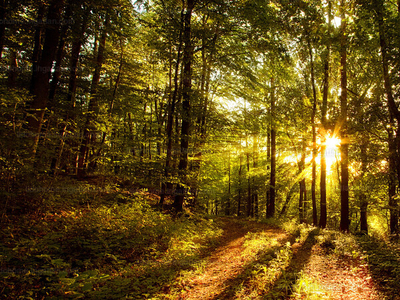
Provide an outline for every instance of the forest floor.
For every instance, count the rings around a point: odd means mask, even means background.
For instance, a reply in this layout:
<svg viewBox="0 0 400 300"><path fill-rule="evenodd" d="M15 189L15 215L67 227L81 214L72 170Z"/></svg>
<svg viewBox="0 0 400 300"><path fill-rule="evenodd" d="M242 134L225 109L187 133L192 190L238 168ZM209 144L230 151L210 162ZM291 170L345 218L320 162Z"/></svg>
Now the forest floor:
<svg viewBox="0 0 400 300"><path fill-rule="evenodd" d="M201 269L185 275L183 280L177 280L176 284L172 286L172 298L177 299L353 299L400 299L398 295L385 295L377 286L368 264L363 257L356 258L340 256L329 252L329 242L321 246L317 241L315 232L311 231L303 241L296 240L280 228L274 228L262 223L248 221L244 222L229 218L220 218L221 224L224 231L220 241L220 246L210 253L205 264ZM260 253L254 256L255 247L246 243L250 234L258 234L259 238L261 233L264 239L276 242L271 244L277 249L281 248L285 244L289 245L290 252L283 255L280 268L270 262L268 268L274 268L273 272L281 274L272 278L271 282L259 276L263 269L259 270L253 266L258 259L261 264ZM268 257L269 262L273 259L273 255ZM164 297L169 298L165 293Z"/></svg>
<svg viewBox="0 0 400 300"><path fill-rule="evenodd" d="M305 224L297 224L292 220L257 220L246 218L212 216L199 213L186 212L179 216L159 208L157 196L142 191L109 192L110 188L102 188L78 193L73 197L54 194L42 210L24 213L0 215L0 299L139 299L154 300L205 299L209 300L230 299L366 299L380 300L400 299L400 242L390 242L384 236L372 235L357 236L327 229L322 230ZM70 183L78 191L93 187L84 182L76 188L77 182Z"/></svg>

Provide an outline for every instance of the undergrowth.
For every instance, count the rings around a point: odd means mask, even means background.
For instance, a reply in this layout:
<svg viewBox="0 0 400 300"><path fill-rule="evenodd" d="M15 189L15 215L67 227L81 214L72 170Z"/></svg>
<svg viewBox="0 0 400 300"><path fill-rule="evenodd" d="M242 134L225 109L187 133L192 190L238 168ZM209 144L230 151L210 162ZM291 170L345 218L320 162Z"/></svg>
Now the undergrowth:
<svg viewBox="0 0 400 300"><path fill-rule="evenodd" d="M60 204L42 213L3 217L0 233L0 293L2 298L15 299L87 298L92 299L137 299L150 298L166 283L174 278L177 272L195 265L202 251L222 233L213 222L201 216L188 214L177 219L152 207L148 195L142 193L114 194L114 200L108 192L106 196L97 195L98 200L90 196L91 206L86 202L80 205L75 199L71 201L73 205ZM52 194L53 199L59 197Z"/></svg>

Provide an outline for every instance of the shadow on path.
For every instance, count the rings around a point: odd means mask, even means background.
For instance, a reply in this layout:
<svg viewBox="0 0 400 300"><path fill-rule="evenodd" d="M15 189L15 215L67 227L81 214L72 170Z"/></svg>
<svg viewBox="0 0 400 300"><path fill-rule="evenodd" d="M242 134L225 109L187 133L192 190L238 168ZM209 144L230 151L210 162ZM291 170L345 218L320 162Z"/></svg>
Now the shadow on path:
<svg viewBox="0 0 400 300"><path fill-rule="evenodd" d="M385 294L385 299L400 300L400 252L398 247L391 246L383 241L368 236L358 237L357 240L361 248L368 256L368 266L376 286L379 291Z"/></svg>
<svg viewBox="0 0 400 300"><path fill-rule="evenodd" d="M293 285L296 279L296 275L303 269L311 254L311 248L315 241L314 237L316 233L314 229L308 236L305 242L301 244L295 244L295 236L287 237L279 241L279 245L270 248L260 257L257 260L249 262L244 268L243 272L226 282L226 287L222 292L212 298L213 300L228 299L233 299L241 288L249 283L254 274L256 267L260 265L264 266L268 266L272 260L274 260L279 252L284 249L286 243L289 242L294 248L294 255L287 270L284 270L282 276L279 277L266 297L266 299L280 299L276 295L282 295L282 285L283 283L287 284L287 274L294 274L293 279L289 283ZM291 289L285 289L284 295L290 295Z"/></svg>
<svg viewBox="0 0 400 300"><path fill-rule="evenodd" d="M293 288L297 280L300 273L308 263L310 259L313 245L316 243L315 237L319 231L318 229L313 229L308 235L306 240L301 244L295 244L292 246L293 252L293 256L289 265L282 273L280 277L276 280L273 286L268 293L268 294L263 297L263 299L287 299L291 296L293 292Z"/></svg>

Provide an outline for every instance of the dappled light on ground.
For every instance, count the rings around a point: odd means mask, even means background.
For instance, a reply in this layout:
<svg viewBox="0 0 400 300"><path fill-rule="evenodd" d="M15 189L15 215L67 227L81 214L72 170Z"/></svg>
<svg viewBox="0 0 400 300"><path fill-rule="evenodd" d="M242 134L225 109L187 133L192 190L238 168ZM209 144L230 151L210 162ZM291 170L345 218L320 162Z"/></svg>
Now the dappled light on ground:
<svg viewBox="0 0 400 300"><path fill-rule="evenodd" d="M256 258L257 253L245 253L245 236L249 231L254 233L261 231L267 235L269 239L277 241L286 238L287 234L282 229L272 229L264 224L255 222L247 223L242 223L226 218L223 225L224 233L220 246L206 258L206 263L201 270L196 271L192 274L187 275L187 277L178 281L180 282L174 288L180 290L179 299L219 299L227 289L230 289L233 281L245 271L246 267Z"/></svg>
<svg viewBox="0 0 400 300"><path fill-rule="evenodd" d="M279 229L269 227L261 223L252 222L250 227L243 222L233 219L225 218L222 225L224 230L220 245L206 257L201 267L179 275L169 294L163 294L168 299L314 299L363 299L377 300L389 298L377 289L374 278L370 271L365 255L360 255L363 250L359 250L347 253L347 246L339 245L344 241L330 240L335 233L325 232L321 233L316 229L309 227L304 227L296 234L292 235ZM356 244L354 238L339 235L335 239L351 239L350 243Z"/></svg>
<svg viewBox="0 0 400 300"><path fill-rule="evenodd" d="M354 261L349 259L341 259L333 255L327 255L326 251L318 245L313 245L309 263L305 266L303 273L303 277L307 277L310 282L318 283L319 288L311 292L320 299L347 299L351 300L356 299L364 300L371 299L384 299L377 291L370 273L368 267L367 263L359 260ZM302 299L300 292L298 299ZM302 288L306 289L309 287L305 286Z"/></svg>

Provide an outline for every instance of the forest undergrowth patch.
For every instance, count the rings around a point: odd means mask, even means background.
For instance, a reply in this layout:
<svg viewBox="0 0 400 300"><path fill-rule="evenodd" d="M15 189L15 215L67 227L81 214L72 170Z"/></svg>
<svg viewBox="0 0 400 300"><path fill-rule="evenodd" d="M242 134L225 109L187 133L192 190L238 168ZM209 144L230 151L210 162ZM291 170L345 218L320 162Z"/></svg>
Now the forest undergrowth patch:
<svg viewBox="0 0 400 300"><path fill-rule="evenodd" d="M61 189L64 194L48 194L42 202L48 204L39 211L16 214L2 214L0 240L0 298L7 299L179 299L339 299L347 294L356 299L394 299L389 295L397 295L400 290L399 244L377 238L340 233L334 230L322 230L292 221L278 223L273 220L259 221L245 218L225 217L215 217L187 212L178 217L160 210L155 205L158 199L156 195L140 190L125 190L106 181L100 190L98 183L80 182L78 188L85 187L87 192L77 195Z"/></svg>
<svg viewBox="0 0 400 300"><path fill-rule="evenodd" d="M161 283L172 279L178 271L192 267L206 248L211 246L222 233L212 219L200 215L188 214L179 218L163 213L151 205L154 200L146 193L137 191L132 193L99 194L88 203L77 203L76 199L71 199L68 206L68 199L64 199L62 204L49 206L47 211L18 215L4 215L0 232L0 271L1 299L37 299L66 298L119 299L123 297L130 299L142 299L150 297L161 288ZM57 199L61 196L51 195Z"/></svg>

